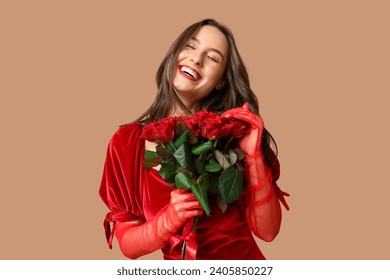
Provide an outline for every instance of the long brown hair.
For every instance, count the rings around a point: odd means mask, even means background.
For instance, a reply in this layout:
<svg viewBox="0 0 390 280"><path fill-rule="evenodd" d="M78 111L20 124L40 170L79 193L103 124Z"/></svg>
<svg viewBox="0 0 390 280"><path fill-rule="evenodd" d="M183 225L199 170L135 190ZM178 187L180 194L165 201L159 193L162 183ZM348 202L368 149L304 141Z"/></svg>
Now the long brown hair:
<svg viewBox="0 0 390 280"><path fill-rule="evenodd" d="M175 91L173 85L173 81L176 68L177 57L182 49L188 41L191 38L200 30L202 26L209 25L215 27L223 33L227 39L229 47L229 53L225 71L222 79L224 83L223 87L219 89L213 89L210 94L201 100L194 111L205 110L221 113L232 108L241 107L245 102L249 103L252 112L259 114L259 107L257 98L250 87L249 77L245 66L237 48L233 34L229 28L213 19L206 19L191 25L183 31L179 37L174 41L160 65L156 74L157 94L155 99L150 108L143 113L135 122L146 124L169 116L172 111L172 106L178 106L186 113L191 114L191 112L182 102ZM262 151L268 165L272 165L272 150L271 145L275 146L275 152L277 155L277 145L271 134L264 128L262 139Z"/></svg>

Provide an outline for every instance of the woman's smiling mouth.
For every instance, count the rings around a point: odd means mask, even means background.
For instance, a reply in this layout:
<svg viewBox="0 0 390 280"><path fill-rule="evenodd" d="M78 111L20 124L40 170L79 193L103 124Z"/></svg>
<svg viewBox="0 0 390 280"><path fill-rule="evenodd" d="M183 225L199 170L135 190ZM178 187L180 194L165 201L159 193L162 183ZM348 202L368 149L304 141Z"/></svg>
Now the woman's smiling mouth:
<svg viewBox="0 0 390 280"><path fill-rule="evenodd" d="M195 70L187 66L181 65L179 65L178 69L181 75L190 80L195 81L199 80L201 77L199 73Z"/></svg>

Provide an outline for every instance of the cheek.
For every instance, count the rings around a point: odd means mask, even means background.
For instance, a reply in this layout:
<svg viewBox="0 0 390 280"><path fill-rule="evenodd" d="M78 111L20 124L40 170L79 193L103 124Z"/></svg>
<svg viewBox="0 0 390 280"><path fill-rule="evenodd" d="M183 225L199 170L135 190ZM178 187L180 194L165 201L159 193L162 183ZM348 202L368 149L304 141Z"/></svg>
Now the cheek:
<svg viewBox="0 0 390 280"><path fill-rule="evenodd" d="M178 54L177 61L178 62L179 62L184 59L185 59L186 55L187 57L186 51L182 51Z"/></svg>
<svg viewBox="0 0 390 280"><path fill-rule="evenodd" d="M213 82L213 83L218 84L221 79L223 75L224 71L224 68L220 67L216 67L215 69L211 69L210 73L210 77Z"/></svg>

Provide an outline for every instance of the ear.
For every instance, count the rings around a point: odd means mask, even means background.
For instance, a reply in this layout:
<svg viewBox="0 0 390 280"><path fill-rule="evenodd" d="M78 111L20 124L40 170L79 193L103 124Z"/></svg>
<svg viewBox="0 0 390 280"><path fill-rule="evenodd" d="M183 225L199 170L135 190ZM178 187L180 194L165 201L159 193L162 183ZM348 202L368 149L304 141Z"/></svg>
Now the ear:
<svg viewBox="0 0 390 280"><path fill-rule="evenodd" d="M216 88L216 90L220 90L224 87L225 83L222 79L217 85Z"/></svg>

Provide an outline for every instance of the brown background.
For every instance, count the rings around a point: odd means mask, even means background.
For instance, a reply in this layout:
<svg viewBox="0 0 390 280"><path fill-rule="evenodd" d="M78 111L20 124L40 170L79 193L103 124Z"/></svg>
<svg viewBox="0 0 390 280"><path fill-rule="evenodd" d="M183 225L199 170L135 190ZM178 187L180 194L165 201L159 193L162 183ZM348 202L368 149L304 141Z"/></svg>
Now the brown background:
<svg viewBox="0 0 390 280"><path fill-rule="evenodd" d="M285 211L280 235L271 243L258 242L269 259L390 259L388 214L389 210L389 111L390 75L389 6L387 1L243 1L230 6L227 1L2 1L0 5L1 50L0 54L1 132L0 259L123 259L116 243L111 251L106 248L102 223L106 209L97 194L108 141L119 125L133 120L143 112L155 97L154 75L171 42L190 24L206 17L212 17L225 23L232 29L249 72L253 89L258 96L266 125L278 141L282 166L281 187L292 194L289 200L291 211ZM160 252L144 258L161 258Z"/></svg>

